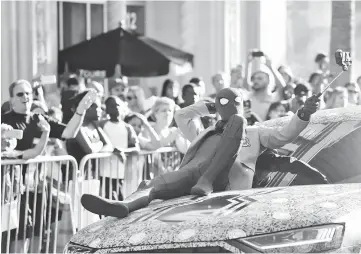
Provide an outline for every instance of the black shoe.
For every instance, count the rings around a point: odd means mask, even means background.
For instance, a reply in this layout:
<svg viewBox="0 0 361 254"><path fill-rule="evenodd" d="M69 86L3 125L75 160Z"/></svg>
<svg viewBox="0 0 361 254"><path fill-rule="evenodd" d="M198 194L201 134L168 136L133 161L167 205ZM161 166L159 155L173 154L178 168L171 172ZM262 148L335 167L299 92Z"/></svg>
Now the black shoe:
<svg viewBox="0 0 361 254"><path fill-rule="evenodd" d="M129 212L129 210L126 204L120 201L114 201L102 198L103 197L96 196L89 194L83 194L81 198L81 203L84 208L89 211L95 214L109 216L119 218L123 218L128 216Z"/></svg>

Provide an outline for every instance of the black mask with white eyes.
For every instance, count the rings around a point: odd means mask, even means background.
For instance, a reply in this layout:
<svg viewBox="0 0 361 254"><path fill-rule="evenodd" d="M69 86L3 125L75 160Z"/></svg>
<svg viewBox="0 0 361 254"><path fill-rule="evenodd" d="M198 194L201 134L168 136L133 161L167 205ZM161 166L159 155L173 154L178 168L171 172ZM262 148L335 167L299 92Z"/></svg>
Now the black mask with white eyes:
<svg viewBox="0 0 361 254"><path fill-rule="evenodd" d="M219 103L223 106L228 104L230 100L227 98L223 98L225 97L219 99ZM241 97L235 97L234 101L236 105L240 104L243 101Z"/></svg>
<svg viewBox="0 0 361 254"><path fill-rule="evenodd" d="M242 95L237 89L231 88L225 88L218 92L216 98L216 108L221 117L223 121L228 121L231 116L235 114L243 114L243 102Z"/></svg>

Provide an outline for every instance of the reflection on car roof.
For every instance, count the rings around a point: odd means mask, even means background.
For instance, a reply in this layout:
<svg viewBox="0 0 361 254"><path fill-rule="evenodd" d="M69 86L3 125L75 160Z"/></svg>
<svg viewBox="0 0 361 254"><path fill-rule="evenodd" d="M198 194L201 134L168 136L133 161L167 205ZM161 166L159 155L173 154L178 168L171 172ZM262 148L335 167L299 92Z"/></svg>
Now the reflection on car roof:
<svg viewBox="0 0 361 254"><path fill-rule="evenodd" d="M346 108L339 108L333 109L321 110L312 115L310 122L312 124L323 124L332 122L349 121L361 121L361 106L356 106L358 107ZM288 117L284 117L276 119L266 121L261 123L257 123L257 125L265 126L270 127L282 126L288 122L289 122L292 117L293 116L286 116Z"/></svg>

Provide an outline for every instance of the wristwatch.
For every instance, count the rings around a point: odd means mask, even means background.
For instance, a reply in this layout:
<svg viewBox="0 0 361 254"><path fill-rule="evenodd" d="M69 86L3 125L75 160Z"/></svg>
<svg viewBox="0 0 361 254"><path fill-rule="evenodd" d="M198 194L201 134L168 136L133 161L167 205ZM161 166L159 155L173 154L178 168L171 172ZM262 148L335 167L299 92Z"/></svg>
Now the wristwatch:
<svg viewBox="0 0 361 254"><path fill-rule="evenodd" d="M305 112L303 108L301 108L301 109L297 111L297 115L301 120L305 121L309 121L311 116L309 113Z"/></svg>

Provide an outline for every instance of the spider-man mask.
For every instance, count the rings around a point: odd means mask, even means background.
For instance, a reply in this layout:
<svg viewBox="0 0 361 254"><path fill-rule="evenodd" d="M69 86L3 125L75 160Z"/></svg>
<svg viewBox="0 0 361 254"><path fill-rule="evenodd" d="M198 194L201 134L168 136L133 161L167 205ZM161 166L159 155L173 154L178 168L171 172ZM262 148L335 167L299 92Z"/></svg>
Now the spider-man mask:
<svg viewBox="0 0 361 254"><path fill-rule="evenodd" d="M223 121L228 121L232 115L238 114L243 115L243 100L241 92L236 89L232 88L224 88L218 92L216 97L215 104L217 112L219 113Z"/></svg>

